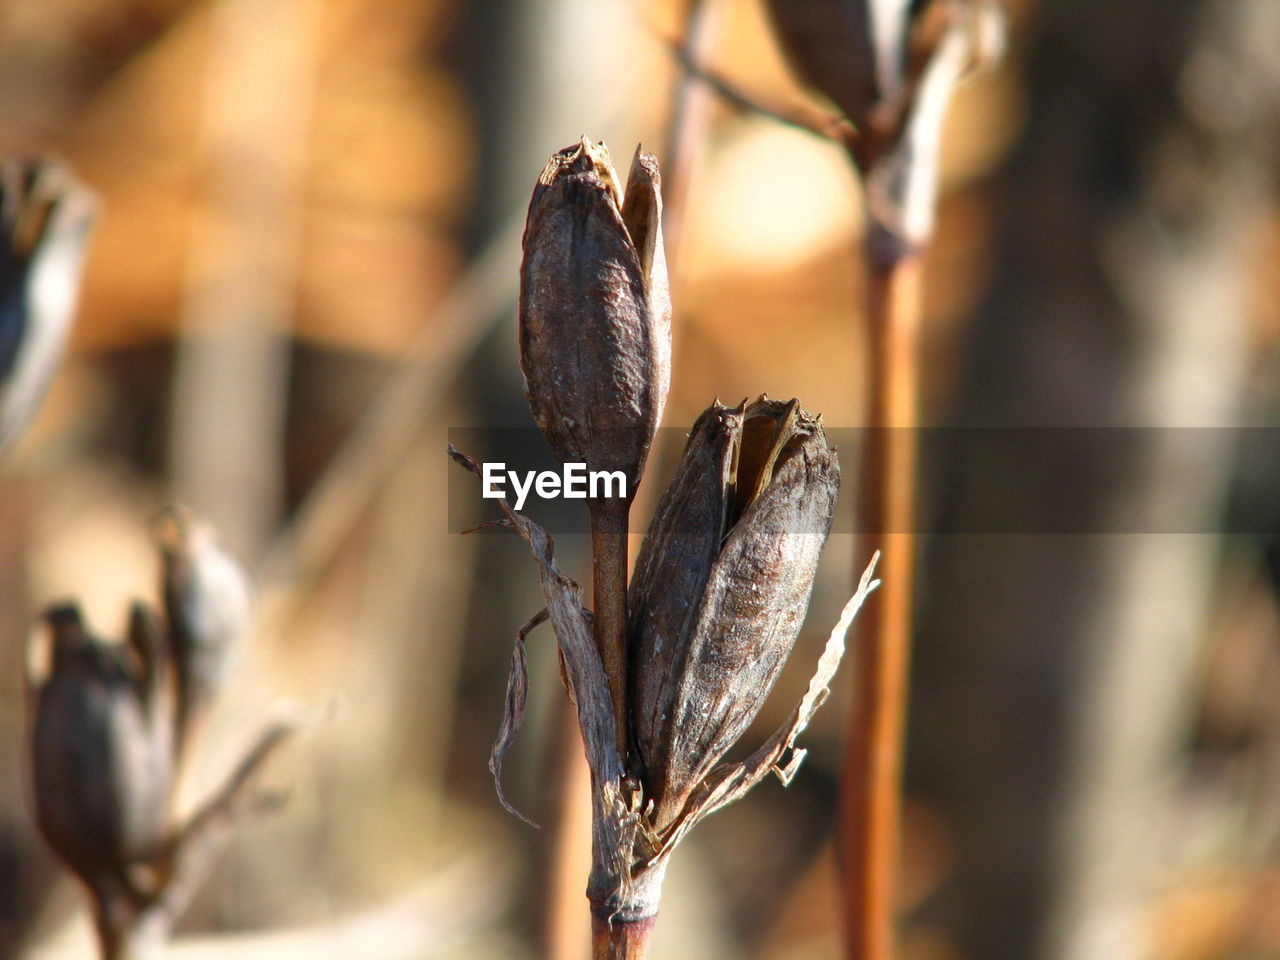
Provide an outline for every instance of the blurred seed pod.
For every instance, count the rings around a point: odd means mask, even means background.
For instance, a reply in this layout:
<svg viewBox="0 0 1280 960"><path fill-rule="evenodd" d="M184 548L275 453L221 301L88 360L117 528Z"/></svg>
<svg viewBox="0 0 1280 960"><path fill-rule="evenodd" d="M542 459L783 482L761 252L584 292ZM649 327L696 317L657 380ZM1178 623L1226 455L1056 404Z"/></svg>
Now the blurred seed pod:
<svg viewBox="0 0 1280 960"><path fill-rule="evenodd" d="M177 681L176 725L180 744L184 739L192 721L207 708L238 660L250 626L252 610L252 588L244 567L220 546L211 527L180 507L171 507L160 516L157 526L162 556L164 605L169 627L169 646Z"/></svg>
<svg viewBox="0 0 1280 960"><path fill-rule="evenodd" d="M829 530L839 486L839 465L818 420L801 410L797 403L762 399L733 409L715 403L697 420L676 473L659 505L638 557L631 592L630 630L633 734L646 793L656 804L654 822L660 830L680 813L687 797L745 731L758 712L792 650L807 609L818 560Z"/></svg>
<svg viewBox="0 0 1280 960"><path fill-rule="evenodd" d="M626 499L633 496L662 413L670 379L670 305L661 229L660 176L655 158L636 151L624 197L605 146L585 139L556 153L545 166L532 196L524 235L520 301L520 352L526 392L535 420L561 462L583 462L592 470L622 471L626 478Z"/></svg>
<svg viewBox="0 0 1280 960"><path fill-rule="evenodd" d="M21 432L35 412L62 357L73 314L84 256L96 206L92 193L74 179L66 168L48 161L13 160L0 167L0 339L0 451Z"/></svg>
<svg viewBox="0 0 1280 960"><path fill-rule="evenodd" d="M859 136L856 149L861 165L867 166L899 123L899 106L905 81L906 48L915 5L909 0L768 0L769 12L785 53L800 77L835 103L852 122Z"/></svg>
<svg viewBox="0 0 1280 960"><path fill-rule="evenodd" d="M128 647L106 642L87 633L76 605L54 607L44 616L53 641L49 676L37 687L32 745L33 778L38 825L50 846L94 891L128 883L129 867L153 859L167 839L167 814L172 774L167 725L157 722L151 706L158 691L158 676L137 661Z"/></svg>
<svg viewBox="0 0 1280 960"><path fill-rule="evenodd" d="M799 77L833 101L851 121L857 133L849 149L867 185L869 214L888 239L911 246L924 242L931 232L939 152L946 109L955 86L968 72L996 61L1003 53L1004 19L999 0L768 0L770 15L783 50Z"/></svg>

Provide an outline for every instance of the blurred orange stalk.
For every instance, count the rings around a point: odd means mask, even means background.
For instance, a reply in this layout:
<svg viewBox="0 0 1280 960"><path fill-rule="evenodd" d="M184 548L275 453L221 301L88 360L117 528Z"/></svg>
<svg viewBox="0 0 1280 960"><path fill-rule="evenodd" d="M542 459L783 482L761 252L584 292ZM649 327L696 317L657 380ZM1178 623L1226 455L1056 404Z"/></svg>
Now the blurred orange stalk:
<svg viewBox="0 0 1280 960"><path fill-rule="evenodd" d="M845 936L850 960L892 960L896 953L894 907L900 844L902 756L907 706L913 594L920 303L920 262L917 254L907 254L888 263L872 263L868 271L866 306L870 341L870 427L863 453L858 505L859 531L880 540L882 589L877 603L869 605L855 653L855 696L842 785L840 854L845 892Z"/></svg>

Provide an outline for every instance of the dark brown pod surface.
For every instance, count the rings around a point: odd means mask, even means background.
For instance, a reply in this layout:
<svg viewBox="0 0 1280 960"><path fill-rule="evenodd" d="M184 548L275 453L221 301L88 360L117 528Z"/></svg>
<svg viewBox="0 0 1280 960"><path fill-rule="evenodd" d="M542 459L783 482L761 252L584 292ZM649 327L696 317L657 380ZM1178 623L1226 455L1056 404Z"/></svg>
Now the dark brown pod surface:
<svg viewBox="0 0 1280 960"><path fill-rule="evenodd" d="M131 660L127 648L109 644L88 634L75 607L59 607L45 616L53 635L52 671L37 693L32 749L36 809L39 826L53 850L92 887L123 875L129 865L154 857L165 840L171 769L165 726L155 723L143 697L149 680Z"/></svg>
<svg viewBox="0 0 1280 960"><path fill-rule="evenodd" d="M831 99L856 126L864 125L881 98L871 4L866 0L768 0L767 7L784 52L801 78Z"/></svg>
<svg viewBox="0 0 1280 960"><path fill-rule="evenodd" d="M641 154L633 165L624 221L624 199L605 147L585 140L552 156L535 187L525 228L520 300L520 360L533 417L561 462L583 462L592 470L623 471L628 500L634 495L662 410L669 381L669 305L660 229L660 205L656 161Z"/></svg>
<svg viewBox="0 0 1280 960"><path fill-rule="evenodd" d="M632 593L630 626L633 732L647 795L657 803L655 821L660 828L678 814L687 796L746 730L773 686L794 645L806 612L819 556L828 534L839 485L838 464L818 421L791 403L763 399L735 410L715 404L699 418L673 480L659 506L638 558Z"/></svg>

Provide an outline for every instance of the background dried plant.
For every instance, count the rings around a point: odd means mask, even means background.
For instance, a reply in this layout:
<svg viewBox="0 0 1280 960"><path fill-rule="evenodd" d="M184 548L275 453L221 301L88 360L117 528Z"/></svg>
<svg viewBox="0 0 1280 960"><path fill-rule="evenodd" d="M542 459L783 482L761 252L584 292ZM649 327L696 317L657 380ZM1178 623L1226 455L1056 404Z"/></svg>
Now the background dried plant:
<svg viewBox="0 0 1280 960"><path fill-rule="evenodd" d="M889 590L861 627L843 779L839 841L847 954L861 960L891 960L897 954L896 905L902 822L902 775L908 704L910 650L914 630L921 414L922 261L934 234L944 126L959 85L972 74L993 64L1005 39L1001 6L987 0L923 3L870 0L805 0L769 4L777 34L797 73L841 109L851 128L843 138L859 177L866 217L861 244L865 286L867 434L861 449L856 530L884 551Z"/></svg>
<svg viewBox="0 0 1280 960"><path fill-rule="evenodd" d="M280 798L256 787L259 770L293 731L294 723L285 719L266 726L218 785L186 815L176 815L177 786L191 762L196 729L229 682L231 657L251 629L249 587L244 569L220 547L208 526L184 510L168 510L161 520L164 618L145 599L132 602L125 639L112 642L94 634L74 601L59 603L44 614L43 663L33 670L28 744L34 816L48 847L84 885L102 960L147 960L163 954L179 920L235 828L249 815L278 805Z"/></svg>
<svg viewBox="0 0 1280 960"><path fill-rule="evenodd" d="M539 606L524 562L501 536L455 538L445 511L449 467L439 455L449 425L529 425L513 349L519 241L533 168L582 131L658 153L681 228L672 260L676 370L665 422L687 428L712 396L799 396L835 430L860 424L862 273L853 264L863 215L843 148L688 83L675 166L665 144L688 10L680 2L448 0L15 0L0 6L0 142L6 155L57 152L103 198L72 350L35 423L0 473L0 956L87 956L81 904L43 850L26 807L20 769L22 651L38 610L59 595L80 594L90 624L117 624L121 597L151 594L156 566L143 520L175 495L207 515L262 575L265 640L251 647L234 700L211 714L205 735L214 769L277 691L342 702L341 719L280 760L296 802L238 837L183 921L175 957L344 956L366 936L384 956L533 957L553 920L536 893L554 851L551 791L563 729L552 644L530 636L531 696L522 749L505 770L510 799L546 828L530 832L499 807L485 765L515 621ZM922 293L922 410L927 423L1178 426L1131 471L1089 475L1092 518L1134 503L1169 503L1186 535L1056 536L1062 481L1010 449L937 447L921 480L930 535L922 545L902 883L902 957L1140 957L1204 960L1274 956L1275 652L1274 443L1255 433L1240 455L1178 457L1176 437L1238 441L1225 425L1275 425L1277 346L1274 3L1207 0L1015 0L1004 65L961 87L944 136L939 213ZM806 775L709 818L673 863L655 957L840 957L831 831L848 699L839 695L808 729ZM690 54L746 98L818 125L837 112L792 79L758 2L701 3ZM839 515L796 658L810 662L854 579L851 519ZM758 736L775 727L805 681L787 670L755 725ZM565 868L575 914L558 943L582 950L581 863ZM581 570L583 540L558 537L561 562ZM649 469L665 476L675 456L660 444ZM226 501L188 494L205 479ZM653 505L636 504L632 526L641 530Z"/></svg>

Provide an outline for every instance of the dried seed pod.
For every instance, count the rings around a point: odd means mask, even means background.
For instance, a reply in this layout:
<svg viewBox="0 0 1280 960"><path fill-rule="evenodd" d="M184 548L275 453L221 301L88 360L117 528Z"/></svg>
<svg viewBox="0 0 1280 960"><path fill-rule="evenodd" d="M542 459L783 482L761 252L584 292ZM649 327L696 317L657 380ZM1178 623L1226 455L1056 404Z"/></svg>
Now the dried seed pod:
<svg viewBox="0 0 1280 960"><path fill-rule="evenodd" d="M34 413L61 358L70 325L95 204L91 192L77 183L63 166L41 161L9 161L0 168L0 337L0 450L16 437Z"/></svg>
<svg viewBox="0 0 1280 960"><path fill-rule="evenodd" d="M181 507L166 509L158 523L163 565L163 598L168 621L170 648L177 678L177 731L181 743L193 718L209 704L236 663L251 621L251 589L247 572L217 542L212 528Z"/></svg>
<svg viewBox="0 0 1280 960"><path fill-rule="evenodd" d="M656 804L654 821L659 830L676 818L688 796L752 722L792 650L806 611L818 560L829 530L839 485L838 462L817 420L790 403L764 399L732 409L714 403L696 422L676 474L663 497L640 552L632 584L630 621L632 730L646 793Z"/></svg>
<svg viewBox="0 0 1280 960"><path fill-rule="evenodd" d="M670 378L670 306L661 231L660 179L655 158L636 151L624 198L605 146L585 139L555 154L545 166L532 196L524 235L520 301L520 357L526 392L535 420L561 462L583 462L590 470L622 471L626 479L625 499L629 503L642 474L649 447L661 417Z"/></svg>
<svg viewBox="0 0 1280 960"><path fill-rule="evenodd" d="M877 229L877 255L896 256L924 242L931 233L942 125L953 89L965 73L999 59L1003 43L1003 13L997 0L768 0L771 17L784 50L800 77L837 103L857 130L849 151L866 181L868 213Z"/></svg>
<svg viewBox="0 0 1280 960"><path fill-rule="evenodd" d="M32 748L33 774L37 820L50 847L94 889L126 883L129 866L154 858L167 838L167 811L172 771L166 731L156 724L145 699L153 693L152 680L131 658L129 650L89 635L74 604L50 609L45 618L52 637L51 673L37 689Z"/></svg>
<svg viewBox="0 0 1280 960"><path fill-rule="evenodd" d="M858 135L856 153L864 169L881 150L885 138L891 135L899 120L896 110L906 78L904 74L907 39L911 23L913 5L909 0L768 0L769 13L784 50L800 77L833 101L853 123Z"/></svg>
<svg viewBox="0 0 1280 960"><path fill-rule="evenodd" d="M544 168L532 196L524 235L520 298L520 359L531 410L546 440L561 462L584 463L588 471L621 475L621 491L615 482L587 498L592 533L594 636L612 693L617 749L625 756L627 747L626 658L625 654L628 513L662 414L670 378L670 306L661 229L660 177L655 159L636 150L624 198L605 146L584 139L554 155Z"/></svg>

